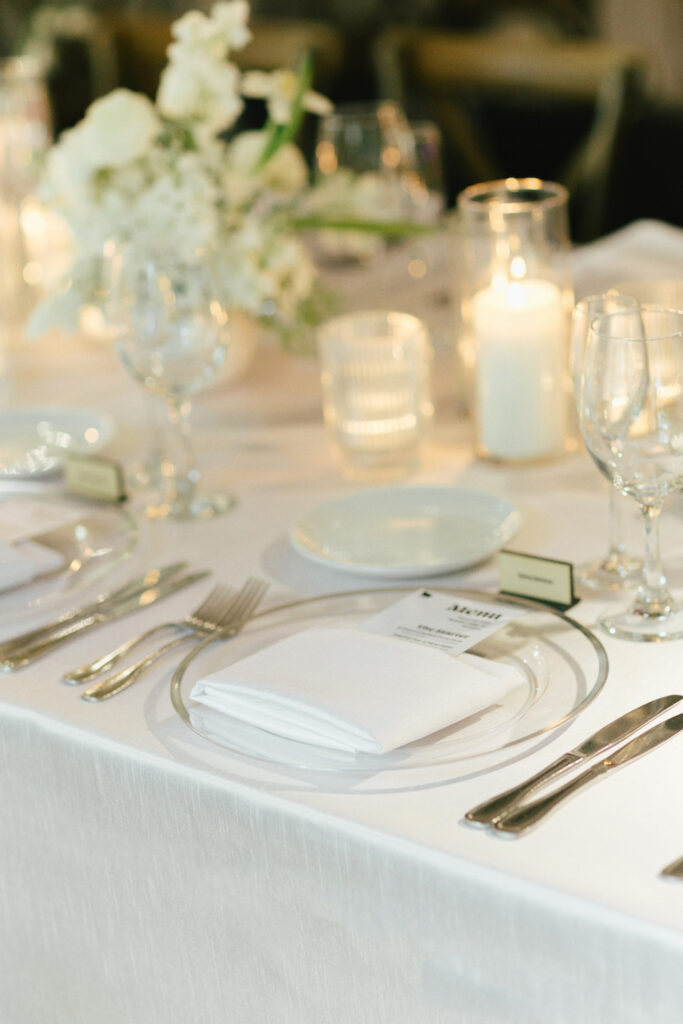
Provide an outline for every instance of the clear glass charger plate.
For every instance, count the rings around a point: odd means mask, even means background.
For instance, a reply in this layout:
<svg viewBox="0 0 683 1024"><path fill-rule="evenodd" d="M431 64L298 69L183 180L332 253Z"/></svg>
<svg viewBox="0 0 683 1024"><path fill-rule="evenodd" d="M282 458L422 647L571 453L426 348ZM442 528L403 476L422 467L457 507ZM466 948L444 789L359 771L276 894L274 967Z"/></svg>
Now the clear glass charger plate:
<svg viewBox="0 0 683 1024"><path fill-rule="evenodd" d="M0 592L0 625L13 623L69 606L82 598L104 578L114 574L123 567L138 545L139 528L133 516L124 506L87 501L61 493L39 493L13 488L0 494L0 531L5 515L14 520L14 511L9 507L19 508L37 525L27 538L56 552L63 560L59 567L22 584Z"/></svg>
<svg viewBox="0 0 683 1024"><path fill-rule="evenodd" d="M472 648L471 652L516 666L526 682L503 702L441 731L386 754L351 754L281 738L193 702L190 694L195 681L291 634L315 626L353 626L410 593L415 588L395 587L336 594L291 602L255 615L239 635L223 643L211 637L197 645L176 669L171 682L171 702L183 722L199 736L239 757L280 768L338 773L369 773L402 771L459 762L498 752L553 730L579 713L599 693L607 677L608 661L603 645L589 630L563 614L525 600L450 588L431 588L460 597L525 607L528 612Z"/></svg>

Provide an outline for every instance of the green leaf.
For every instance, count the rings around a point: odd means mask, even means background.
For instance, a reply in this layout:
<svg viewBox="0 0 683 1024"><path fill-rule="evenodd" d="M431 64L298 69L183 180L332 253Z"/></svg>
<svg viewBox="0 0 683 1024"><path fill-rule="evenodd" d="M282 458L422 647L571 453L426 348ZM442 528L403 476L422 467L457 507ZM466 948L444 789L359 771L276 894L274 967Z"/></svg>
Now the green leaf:
<svg viewBox="0 0 683 1024"><path fill-rule="evenodd" d="M304 115L303 98L311 86L313 70L312 55L308 52L303 55L299 65L297 90L292 105L292 113L289 123L285 125L279 125L269 120L266 124L266 130L269 134L265 147L256 165L255 170L260 172L281 146L291 141L298 136Z"/></svg>
<svg viewBox="0 0 683 1024"><path fill-rule="evenodd" d="M379 235L388 238L398 238L427 235L435 233L443 227L443 223L428 224L405 221L389 221L362 219L342 218L336 219L317 216L302 216L291 219L291 225L298 230L326 230L364 232Z"/></svg>

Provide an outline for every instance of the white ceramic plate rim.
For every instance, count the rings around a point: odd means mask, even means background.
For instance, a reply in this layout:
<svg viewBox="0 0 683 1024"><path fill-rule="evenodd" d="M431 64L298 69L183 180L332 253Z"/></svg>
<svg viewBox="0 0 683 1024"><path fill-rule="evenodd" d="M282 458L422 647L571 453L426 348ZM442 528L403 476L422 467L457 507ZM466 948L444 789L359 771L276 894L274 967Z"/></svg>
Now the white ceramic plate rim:
<svg viewBox="0 0 683 1024"><path fill-rule="evenodd" d="M377 578L402 579L453 572L482 562L496 552L516 534L521 524L521 514L507 499L485 492L465 488L434 485L408 487L392 487L356 492L322 503L301 516L289 531L289 540L295 550L313 562L351 574ZM486 524L480 547L476 550L457 551L436 561L408 561L400 563L371 563L355 558L353 551L346 552L325 550L326 544L324 534L308 525L316 518L338 516L363 507L376 503L385 507L389 516L393 507L392 501L398 494L401 501L410 500L417 506L427 498L433 502L439 499L444 503L444 512L451 512L458 500L472 504L479 503L479 512L484 507L498 512L498 522Z"/></svg>

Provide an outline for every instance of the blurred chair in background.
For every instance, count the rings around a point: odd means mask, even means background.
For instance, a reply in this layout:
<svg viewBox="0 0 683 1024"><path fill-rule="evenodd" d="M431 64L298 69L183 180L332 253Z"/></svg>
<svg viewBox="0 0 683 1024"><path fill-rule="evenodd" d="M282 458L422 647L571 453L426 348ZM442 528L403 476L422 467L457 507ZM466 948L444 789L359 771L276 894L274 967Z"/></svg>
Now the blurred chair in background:
<svg viewBox="0 0 683 1024"><path fill-rule="evenodd" d="M587 241L605 231L611 183L618 173L619 147L627 120L635 116L642 93L646 58L635 46L578 38L515 37L502 33L463 34L404 25L387 27L378 34L373 52L379 95L399 102L410 112L433 117L442 128L450 162L450 181L455 192L474 182L509 177L537 176L560 181L570 190L572 233L576 241Z"/></svg>
<svg viewBox="0 0 683 1024"><path fill-rule="evenodd" d="M290 18L261 18L250 22L253 39L244 49L234 53L231 58L239 67L260 70L270 70L280 67L296 67L304 53L311 52L313 60L314 86L323 91L330 87L343 64L345 47L343 34L333 26L321 21L313 21ZM166 49L171 40L171 25L176 16L146 11L121 10L105 16L104 23L114 40L119 70L119 84L151 96L155 95L161 72L166 62Z"/></svg>

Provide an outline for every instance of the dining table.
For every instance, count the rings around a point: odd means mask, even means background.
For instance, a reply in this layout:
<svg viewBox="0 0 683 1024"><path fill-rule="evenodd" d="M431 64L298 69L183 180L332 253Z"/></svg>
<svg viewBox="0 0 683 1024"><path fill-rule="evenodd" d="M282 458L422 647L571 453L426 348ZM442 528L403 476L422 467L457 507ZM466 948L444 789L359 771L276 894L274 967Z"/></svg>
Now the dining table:
<svg viewBox="0 0 683 1024"><path fill-rule="evenodd" d="M322 413L319 365L314 350L291 348L264 334L252 364L235 380L219 378L195 399L192 429L204 480L230 490L238 500L225 515L193 522L148 521L134 482L118 511L132 523L132 548L95 587L107 588L137 573L179 559L211 574L161 602L76 637L26 667L0 676L0 1020L5 1024L570 1024L679 1024L683 1014L683 881L661 876L662 868L683 854L683 739L677 737L574 795L528 833L512 837L467 822L468 809L532 775L614 718L647 701L683 690L683 641L637 644L601 633L597 617L629 600L630 593L581 591L564 616L598 638L606 656L607 674L571 714L514 742L488 742L480 753L421 761L402 770L320 772L222 745L189 725L171 696L184 648L155 666L135 685L106 701L90 703L62 675L146 628L187 615L217 582L237 588L250 576L269 583L261 613L292 603L291 618L322 601L369 598L382 588L498 594L499 566L495 551L470 566L385 579L307 556L291 542L292 526L322 503L383 486L346 479L330 450ZM474 448L470 384L458 351L457 267L447 235L422 278L408 279L398 252L369 266L324 267L342 306L404 310L424 317L434 336L434 423L418 467L400 486L473 490L508 502L519 513L519 529L506 545L514 551L578 565L603 554L607 545L607 485L582 447L544 465L516 465L478 458ZM52 332L34 341L14 336L9 349L9 408L69 406L109 416L115 428L103 454L127 469L143 457L150 443L149 412L142 392L105 339ZM633 278L680 278L683 267L683 229L658 221L641 219L571 252L576 298ZM674 496L662 514L662 551L670 587L683 593L683 502ZM18 590L0 617L0 641L38 624L86 596L85 592L51 605L25 608ZM0 494L60 499L64 478L52 472L35 480L4 478ZM628 550L643 554L642 528L635 503L623 501ZM211 645L214 659L237 639Z"/></svg>

